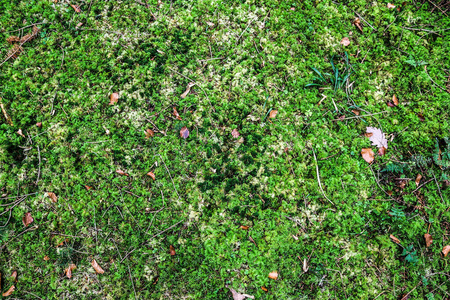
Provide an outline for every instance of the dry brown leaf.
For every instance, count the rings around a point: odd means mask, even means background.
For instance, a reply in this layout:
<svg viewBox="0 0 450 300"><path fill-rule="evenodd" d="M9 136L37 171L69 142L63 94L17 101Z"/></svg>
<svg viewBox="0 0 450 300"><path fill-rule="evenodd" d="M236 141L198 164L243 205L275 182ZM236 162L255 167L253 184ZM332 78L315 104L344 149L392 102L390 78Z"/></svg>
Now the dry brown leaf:
<svg viewBox="0 0 450 300"><path fill-rule="evenodd" d="M95 271L99 274L103 274L105 272L99 265L94 258L91 263L91 264Z"/></svg>
<svg viewBox="0 0 450 300"><path fill-rule="evenodd" d="M189 129L188 131L187 127L184 126L180 131L180 136L184 138L185 140L189 135Z"/></svg>
<svg viewBox="0 0 450 300"><path fill-rule="evenodd" d="M346 46L350 45L350 41L348 37L344 37L340 42L341 45Z"/></svg>
<svg viewBox="0 0 450 300"><path fill-rule="evenodd" d="M57 201L57 197L55 193L51 192L47 192L47 196L52 200L52 202L56 203Z"/></svg>
<svg viewBox="0 0 450 300"><path fill-rule="evenodd" d="M396 6L390 3L388 3L387 6L388 9L394 9Z"/></svg>
<svg viewBox="0 0 450 300"><path fill-rule="evenodd" d="M150 177L154 180L156 180L155 174L154 173L150 171L150 173L149 171L146 175Z"/></svg>
<svg viewBox="0 0 450 300"><path fill-rule="evenodd" d="M256 242L254 240L251 236L249 236L249 240L253 243L256 245L254 246L257 246Z"/></svg>
<svg viewBox="0 0 450 300"><path fill-rule="evenodd" d="M443 247L442 254L443 252L444 257L446 257L450 251L450 245L447 245Z"/></svg>
<svg viewBox="0 0 450 300"><path fill-rule="evenodd" d="M75 29L77 30L82 27L80 26L83 26L83 24L84 23L80 22L76 25Z"/></svg>
<svg viewBox="0 0 450 300"><path fill-rule="evenodd" d="M278 113L278 111L276 110L271 110L269 114L269 118L275 118Z"/></svg>
<svg viewBox="0 0 450 300"><path fill-rule="evenodd" d="M361 150L361 154L363 158L366 162L371 163L374 161L374 153L372 149L370 148L364 148Z"/></svg>
<svg viewBox="0 0 450 300"><path fill-rule="evenodd" d="M127 176L129 176L129 174L119 169L120 170L115 171L120 175Z"/></svg>
<svg viewBox="0 0 450 300"><path fill-rule="evenodd" d="M180 97L184 99L189 94L191 87L192 87L196 84L192 82L188 84L186 91L183 94L182 93Z"/></svg>
<svg viewBox="0 0 450 300"><path fill-rule="evenodd" d="M365 137L369 137L368 138L373 136L373 133L367 133L367 131L364 135Z"/></svg>
<svg viewBox="0 0 450 300"><path fill-rule="evenodd" d="M24 138L25 138L25 136L20 128L17 132L17 134L18 134Z"/></svg>
<svg viewBox="0 0 450 300"><path fill-rule="evenodd" d="M154 131L150 129L148 129L145 131L145 135L146 139L150 139L149 138L154 136Z"/></svg>
<svg viewBox="0 0 450 300"><path fill-rule="evenodd" d="M38 122L37 124L36 122L36 126L40 128L42 127L42 122Z"/></svg>
<svg viewBox="0 0 450 300"><path fill-rule="evenodd" d="M263 291L268 292L268 289L263 286L261 286L261 288Z"/></svg>
<svg viewBox="0 0 450 300"><path fill-rule="evenodd" d="M87 185L85 185L86 190L90 191L88 190L92 189L92 187Z"/></svg>
<svg viewBox="0 0 450 300"><path fill-rule="evenodd" d="M110 96L110 100L109 105L113 105L118 102L119 98L119 93L115 92L116 93L112 93Z"/></svg>
<svg viewBox="0 0 450 300"><path fill-rule="evenodd" d="M43 259L45 260L43 261L48 261L50 259L46 254Z"/></svg>
<svg viewBox="0 0 450 300"><path fill-rule="evenodd" d="M277 280L278 276L278 272L276 271L272 271L274 272L270 272L268 276L271 280L272 279Z"/></svg>
<svg viewBox="0 0 450 300"><path fill-rule="evenodd" d="M229 288L232 293L233 299L234 300L244 300L246 298L254 299L254 296L246 294L241 294L237 292L234 289L230 288Z"/></svg>
<svg viewBox="0 0 450 300"><path fill-rule="evenodd" d="M169 250L170 250L170 254L171 256L175 256L176 253L174 248L173 245L170 245Z"/></svg>
<svg viewBox="0 0 450 300"><path fill-rule="evenodd" d="M374 127L367 127L366 129L366 133L372 133L372 134L369 138L373 145L377 146L379 148L383 147L387 149L388 149L388 142L386 138L384 133L379 129Z"/></svg>
<svg viewBox="0 0 450 300"><path fill-rule="evenodd" d="M173 107L173 115L177 118L175 119L181 120L182 120L182 119L177 111L175 107Z"/></svg>
<svg viewBox="0 0 450 300"><path fill-rule="evenodd" d="M358 110L352 110L353 113L358 116L360 115L360 111Z"/></svg>
<svg viewBox="0 0 450 300"><path fill-rule="evenodd" d="M238 130L237 129L233 129L231 133L234 138L238 138L240 135Z"/></svg>
<svg viewBox="0 0 450 300"><path fill-rule="evenodd" d="M249 226L247 226L241 225L240 228L244 230L248 230L249 228Z"/></svg>
<svg viewBox="0 0 450 300"><path fill-rule="evenodd" d="M20 41L20 37L16 36L11 36L7 38L7 42L11 44L16 43L14 42L18 42Z"/></svg>
<svg viewBox="0 0 450 300"><path fill-rule="evenodd" d="M424 237L426 242L426 247L430 247L433 241L433 239L431 235L427 233L423 235L425 236Z"/></svg>
<svg viewBox="0 0 450 300"><path fill-rule="evenodd" d="M423 121L421 122L425 121L425 119L422 113L418 113L417 116L419 117L420 121Z"/></svg>
<svg viewBox="0 0 450 300"><path fill-rule="evenodd" d="M379 147L378 154L378 155L382 156L385 155L386 149L387 148L382 147L380 149Z"/></svg>
<svg viewBox="0 0 450 300"><path fill-rule="evenodd" d="M15 290L15 286L13 285L8 289L9 290L2 294L3 298L4 297L10 296L14 291Z"/></svg>
<svg viewBox="0 0 450 300"><path fill-rule="evenodd" d="M419 173L416 178L415 181L417 188L420 184L420 182L422 178L422 175Z"/></svg>
<svg viewBox="0 0 450 300"><path fill-rule="evenodd" d="M10 59L10 58L15 59L23 52L23 49L20 44L15 44L12 49L9 50L4 61L6 61Z"/></svg>
<svg viewBox="0 0 450 300"><path fill-rule="evenodd" d="M70 279L72 276L72 271L76 269L76 265L74 264L69 264L67 268L65 270L66 277Z"/></svg>
<svg viewBox="0 0 450 300"><path fill-rule="evenodd" d="M391 234L390 237L390 238L393 242L397 244L401 244L400 240L396 238L396 237Z"/></svg>
<svg viewBox="0 0 450 300"><path fill-rule="evenodd" d="M1 100L3 99L0 96L0 107L2 111L7 123L11 126L13 126L13 123L4 106Z"/></svg>
<svg viewBox="0 0 450 300"><path fill-rule="evenodd" d="M360 24L361 22L359 18L355 18L355 21L354 19L353 23L363 34L363 30L361 24Z"/></svg>
<svg viewBox="0 0 450 300"><path fill-rule="evenodd" d="M18 274L16 270L14 270L11 275L11 279L12 278L14 282L17 282L17 276Z"/></svg>
<svg viewBox="0 0 450 300"><path fill-rule="evenodd" d="M76 11L74 12L80 13L81 11L81 10L78 5L76 5L70 4L70 6Z"/></svg>
<svg viewBox="0 0 450 300"><path fill-rule="evenodd" d="M25 214L22 219L24 226L26 227L34 221L34 219L32 217L30 212L29 212L25 213Z"/></svg>
<svg viewBox="0 0 450 300"><path fill-rule="evenodd" d="M392 100L393 104L396 106L398 106L399 102L398 99L394 93Z"/></svg>

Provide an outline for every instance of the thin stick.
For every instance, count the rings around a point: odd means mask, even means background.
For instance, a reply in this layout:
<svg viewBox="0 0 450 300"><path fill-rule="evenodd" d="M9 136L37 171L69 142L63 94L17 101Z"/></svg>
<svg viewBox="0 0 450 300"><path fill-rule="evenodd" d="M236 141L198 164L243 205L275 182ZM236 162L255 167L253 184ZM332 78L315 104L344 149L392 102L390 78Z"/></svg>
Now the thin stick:
<svg viewBox="0 0 450 300"><path fill-rule="evenodd" d="M381 114L389 111L381 111L383 112L373 113L374 114L369 114L358 116L350 117L339 119L334 119L330 121L339 121L343 120L352 119L364 117L376 115Z"/></svg>
<svg viewBox="0 0 450 300"><path fill-rule="evenodd" d="M444 12L446 11L444 11L438 6L430 0L427 1L429 2L434 6L440 10L441 12L447 16L449 16Z"/></svg>
<svg viewBox="0 0 450 300"><path fill-rule="evenodd" d="M430 79L437 87L446 92L449 93L449 91L447 91L447 90L443 88L434 81L428 73L427 70L426 66L424 66L424 69Z"/></svg>
<svg viewBox="0 0 450 300"><path fill-rule="evenodd" d="M174 188L177 195L180 200L181 200L181 197L180 197L174 184L174 182L170 173L167 167L167 166L164 161L161 155L159 154L156 155L160 156L161 160L163 163L170 177Z"/></svg>
<svg viewBox="0 0 450 300"><path fill-rule="evenodd" d="M129 265L127 265L129 272L130 280L131 280L134 292L134 298L137 299L136 292L133 279L132 278L131 270L130 269Z"/></svg>
<svg viewBox="0 0 450 300"><path fill-rule="evenodd" d="M255 18L251 20L250 20L247 26L242 32L238 38L236 42L237 45L240 39L244 33L253 22L254 21L257 19Z"/></svg>
<svg viewBox="0 0 450 300"><path fill-rule="evenodd" d="M36 182L36 186L37 186L40 178L41 166L41 158L40 149L38 145L37 147L39 160L38 173L38 174Z"/></svg>
<svg viewBox="0 0 450 300"><path fill-rule="evenodd" d="M317 160L315 153L314 148L312 148L315 161L316 167L317 178L320 189L323 195L334 207L335 205L325 194L323 190L320 178L319 170Z"/></svg>
<svg viewBox="0 0 450 300"><path fill-rule="evenodd" d="M428 180L419 186L413 191L409 194L412 194L421 188L425 185L432 181L434 179L432 178Z"/></svg>
<svg viewBox="0 0 450 300"><path fill-rule="evenodd" d="M436 34L440 36L439 33L438 33L434 31L429 30L420 28L419 28L403 27L401 28L414 31L422 31Z"/></svg>
<svg viewBox="0 0 450 300"><path fill-rule="evenodd" d="M204 93L207 99L210 101L210 100L206 92L197 82L190 78L182 74L171 68L167 68L174 72L187 79L195 83Z"/></svg>
<svg viewBox="0 0 450 300"><path fill-rule="evenodd" d="M369 23L359 14L355 11L353 11L356 15L362 19L365 23L375 31L378 31Z"/></svg>
<svg viewBox="0 0 450 300"><path fill-rule="evenodd" d="M371 171L378 186L387 196L391 197L381 186L379 183L379 182L376 177L374 172L371 166L369 165Z"/></svg>
<svg viewBox="0 0 450 300"><path fill-rule="evenodd" d="M440 197L443 203L445 202L442 196L440 188L438 183L434 174L433 173L433 177L437 186Z"/></svg>
<svg viewBox="0 0 450 300"><path fill-rule="evenodd" d="M49 23L45 22L41 22L39 23L35 23L21 28L16 30L4 32L6 33L10 33L22 30L36 25L45 24L52 24L52 22Z"/></svg>

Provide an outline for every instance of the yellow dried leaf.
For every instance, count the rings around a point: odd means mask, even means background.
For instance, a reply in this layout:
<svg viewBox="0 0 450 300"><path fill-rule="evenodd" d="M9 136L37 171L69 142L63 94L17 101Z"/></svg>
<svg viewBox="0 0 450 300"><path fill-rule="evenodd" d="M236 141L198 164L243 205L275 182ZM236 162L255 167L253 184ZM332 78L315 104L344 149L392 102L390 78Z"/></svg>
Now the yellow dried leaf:
<svg viewBox="0 0 450 300"><path fill-rule="evenodd" d="M363 158L366 162L371 163L374 161L374 153L372 149L370 148L364 148L361 150L361 154Z"/></svg>
<svg viewBox="0 0 450 300"><path fill-rule="evenodd" d="M424 237L426 242L426 247L430 247L433 241L433 239L431 235L427 233L423 235L425 236Z"/></svg>
<svg viewBox="0 0 450 300"><path fill-rule="evenodd" d="M103 274L105 272L99 265L94 258L92 262L91 263L91 264L95 271L99 274Z"/></svg>

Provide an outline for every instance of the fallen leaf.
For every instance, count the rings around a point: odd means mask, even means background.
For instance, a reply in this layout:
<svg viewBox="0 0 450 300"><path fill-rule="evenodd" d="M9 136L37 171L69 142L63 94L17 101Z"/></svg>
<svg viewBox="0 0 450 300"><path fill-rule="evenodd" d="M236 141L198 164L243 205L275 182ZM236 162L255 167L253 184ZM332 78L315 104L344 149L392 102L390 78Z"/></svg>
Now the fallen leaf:
<svg viewBox="0 0 450 300"><path fill-rule="evenodd" d="M396 7L396 6L390 3L388 3L387 6L388 9L392 9Z"/></svg>
<svg viewBox="0 0 450 300"><path fill-rule="evenodd" d="M120 170L115 171L120 175L127 176L129 176L129 174L119 169Z"/></svg>
<svg viewBox="0 0 450 300"><path fill-rule="evenodd" d="M79 6L71 4L69 5L76 11L74 12L80 13L81 12L81 8L80 10Z"/></svg>
<svg viewBox="0 0 450 300"><path fill-rule="evenodd" d="M14 282L17 282L17 276L18 274L16 270L14 270L11 275L11 279L12 278Z"/></svg>
<svg viewBox="0 0 450 300"><path fill-rule="evenodd" d="M232 293L233 299L234 300L242 300L246 298L249 298L254 299L254 296L245 294L241 294L235 291L234 289L230 288L229 288Z"/></svg>
<svg viewBox="0 0 450 300"><path fill-rule="evenodd" d="M25 213L25 214L22 219L24 225L26 228L29 224L33 223L34 219L32 217L30 212L29 212Z"/></svg>
<svg viewBox="0 0 450 300"><path fill-rule="evenodd" d="M359 114L360 116L360 111L358 110L352 110L353 113L358 116Z"/></svg>
<svg viewBox="0 0 450 300"><path fill-rule="evenodd" d="M355 18L355 21L354 19L353 23L363 34L363 31L360 23L361 23L359 18Z"/></svg>
<svg viewBox="0 0 450 300"><path fill-rule="evenodd" d="M174 248L171 244L169 248L170 250L170 254L171 256L175 256L176 253Z"/></svg>
<svg viewBox="0 0 450 300"><path fill-rule="evenodd" d="M415 181L417 187L418 187L422 178L422 175L419 173L416 178Z"/></svg>
<svg viewBox="0 0 450 300"><path fill-rule="evenodd" d="M388 190L387 193L390 197L393 193L393 191L392 190Z"/></svg>
<svg viewBox="0 0 450 300"><path fill-rule="evenodd" d="M395 94L394 93L392 100L393 103L396 107L399 103L398 98L397 98Z"/></svg>
<svg viewBox="0 0 450 300"><path fill-rule="evenodd" d="M13 126L13 123L4 106L1 100L2 99L0 96L0 107L2 111L7 123L11 126Z"/></svg>
<svg viewBox="0 0 450 300"><path fill-rule="evenodd" d="M295 8L293 7L290 8L291 11L295 11Z"/></svg>
<svg viewBox="0 0 450 300"><path fill-rule="evenodd" d="M303 261L303 266L302 268L305 273L307 272L309 268L307 259L305 257Z"/></svg>
<svg viewBox="0 0 450 300"><path fill-rule="evenodd" d="M44 257L44 261L48 261L50 259L46 254Z"/></svg>
<svg viewBox="0 0 450 300"><path fill-rule="evenodd" d="M52 202L56 203L57 201L57 197L55 193L51 192L47 192L47 196L52 200Z"/></svg>
<svg viewBox="0 0 450 300"><path fill-rule="evenodd" d="M189 94L191 87L192 87L196 84L192 82L188 84L186 91L183 94L182 93L180 97L184 99Z"/></svg>
<svg viewBox="0 0 450 300"><path fill-rule="evenodd" d="M271 280L272 279L277 280L278 276L278 272L276 271L272 271L274 272L270 272L268 276Z"/></svg>
<svg viewBox="0 0 450 300"><path fill-rule="evenodd" d="M92 189L92 187L87 185L85 185L86 190L90 191L88 190Z"/></svg>
<svg viewBox="0 0 450 300"><path fill-rule="evenodd" d="M366 162L371 163L374 161L374 153L372 149L370 148L364 148L361 150L361 154L363 158Z"/></svg>
<svg viewBox="0 0 450 300"><path fill-rule="evenodd" d="M244 230L248 230L249 228L249 226L247 226L241 225L240 228Z"/></svg>
<svg viewBox="0 0 450 300"><path fill-rule="evenodd" d="M350 45L350 41L348 37L344 37L340 42L341 45L346 46Z"/></svg>
<svg viewBox="0 0 450 300"><path fill-rule="evenodd" d="M154 136L154 131L150 129L148 129L145 131L145 135L146 139L150 139L149 138Z"/></svg>
<svg viewBox="0 0 450 300"><path fill-rule="evenodd" d="M390 237L390 238L393 242L397 244L401 244L400 240L396 238L396 237L391 234Z"/></svg>
<svg viewBox="0 0 450 300"><path fill-rule="evenodd" d="M378 155L382 156L385 155L386 149L387 148L382 147L380 149L379 147L378 154Z"/></svg>
<svg viewBox="0 0 450 300"><path fill-rule="evenodd" d="M422 113L418 113L417 116L419 117L420 121L423 121L421 122L425 121L425 119Z"/></svg>
<svg viewBox="0 0 450 300"><path fill-rule="evenodd" d="M16 36L11 36L7 38L7 42L11 44L16 43L14 42L18 42L20 41L20 37Z"/></svg>
<svg viewBox="0 0 450 300"><path fill-rule="evenodd" d="M15 290L15 286L13 285L8 289L9 290L2 294L3 298L4 297L10 296L14 291Z"/></svg>
<svg viewBox="0 0 450 300"><path fill-rule="evenodd" d="M379 129L374 127L367 127L366 129L366 133L372 133L372 136L369 137L369 139L372 143L372 145L374 145L378 147L379 148L383 147L387 149L388 147L388 142L386 138L384 133Z"/></svg>
<svg viewBox="0 0 450 300"><path fill-rule="evenodd" d="M177 118L175 119L181 120L182 120L182 119L177 111L175 107L173 107L173 115Z"/></svg>
<svg viewBox="0 0 450 300"><path fill-rule="evenodd" d="M155 174L154 173L150 171L151 172L149 172L145 175L149 176L154 180L156 180Z"/></svg>
<svg viewBox="0 0 450 300"><path fill-rule="evenodd" d="M278 113L278 111L276 110L271 110L269 114L269 118L275 118Z"/></svg>
<svg viewBox="0 0 450 300"><path fill-rule="evenodd" d="M36 126L40 128L42 127L42 123L40 122L38 122L37 124L36 122Z"/></svg>
<svg viewBox="0 0 450 300"><path fill-rule="evenodd" d="M74 264L69 264L67 268L65 270L66 277L70 279L72 276L72 270L75 270L76 269L76 265Z"/></svg>
<svg viewBox="0 0 450 300"><path fill-rule="evenodd" d="M263 286L261 286L261 288L263 291L268 292L268 289Z"/></svg>
<svg viewBox="0 0 450 300"><path fill-rule="evenodd" d="M393 104L395 103L389 102L386 104L390 107L394 107L397 105Z"/></svg>
<svg viewBox="0 0 450 300"><path fill-rule="evenodd" d="M119 93L115 92L116 93L112 93L110 96L110 100L109 105L113 105L118 102L119 97Z"/></svg>
<svg viewBox="0 0 450 300"><path fill-rule="evenodd" d="M364 135L365 137L369 137L368 138L373 136L373 133L367 133L367 131Z"/></svg>
<svg viewBox="0 0 450 300"><path fill-rule="evenodd" d="M79 22L76 26L75 29L77 30L82 27L80 26L83 26L83 23Z"/></svg>
<svg viewBox="0 0 450 300"><path fill-rule="evenodd" d="M24 138L25 138L25 136L20 128L17 132L18 134Z"/></svg>
<svg viewBox="0 0 450 300"><path fill-rule="evenodd" d="M234 138L236 138L240 136L240 135L237 129L233 129L231 133Z"/></svg>
<svg viewBox="0 0 450 300"><path fill-rule="evenodd" d="M180 136L184 138L185 140L189 135L189 129L188 131L187 127L184 126L180 131Z"/></svg>
<svg viewBox="0 0 450 300"><path fill-rule="evenodd" d="M251 236L249 236L249 240L253 243L256 245L254 246L257 246L256 242L254 240Z"/></svg>
<svg viewBox="0 0 450 300"><path fill-rule="evenodd" d="M443 252L444 257L446 257L450 251L450 245L447 245L443 247L442 254Z"/></svg>
<svg viewBox="0 0 450 300"><path fill-rule="evenodd" d="M425 236L424 237L426 242L426 247L430 247L433 241L433 239L431 235L427 233L423 235Z"/></svg>
<svg viewBox="0 0 450 300"><path fill-rule="evenodd" d="M95 271L99 274L103 274L105 272L99 265L94 258L91 263L91 264Z"/></svg>
<svg viewBox="0 0 450 300"><path fill-rule="evenodd" d="M338 120L343 121L345 119L345 115L343 115L339 117Z"/></svg>

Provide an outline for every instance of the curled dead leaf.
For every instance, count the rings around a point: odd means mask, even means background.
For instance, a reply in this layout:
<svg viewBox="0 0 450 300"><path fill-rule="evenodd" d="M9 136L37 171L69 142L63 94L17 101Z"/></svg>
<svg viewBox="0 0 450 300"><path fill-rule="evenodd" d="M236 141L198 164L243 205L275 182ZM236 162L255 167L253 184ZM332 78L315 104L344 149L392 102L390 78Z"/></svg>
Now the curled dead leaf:
<svg viewBox="0 0 450 300"><path fill-rule="evenodd" d="M392 100L393 104L396 106L398 106L399 102L398 99L394 93Z"/></svg>
<svg viewBox="0 0 450 300"><path fill-rule="evenodd" d="M171 256L175 256L176 253L174 248L173 245L170 245L169 250L170 250L170 254Z"/></svg>
<svg viewBox="0 0 450 300"><path fill-rule="evenodd" d="M182 120L182 119L177 111L175 107L173 107L173 115L177 118L175 119L181 120Z"/></svg>
<svg viewBox="0 0 450 300"><path fill-rule="evenodd" d="M234 138L238 138L240 135L238 130L237 129L233 129L231 133Z"/></svg>
<svg viewBox="0 0 450 300"><path fill-rule="evenodd" d="M426 247L430 247L433 241L433 239L431 235L427 233L425 235L424 233L424 238L426 243Z"/></svg>
<svg viewBox="0 0 450 300"><path fill-rule="evenodd" d="M361 22L359 18L355 18L355 21L354 19L353 23L363 34L363 28L362 30Z"/></svg>
<svg viewBox="0 0 450 300"><path fill-rule="evenodd" d="M272 271L274 272L270 272L268 276L271 280L272 279L277 280L278 276L278 272L276 271Z"/></svg>
<svg viewBox="0 0 450 300"><path fill-rule="evenodd" d="M110 100L109 105L113 105L118 102L119 98L119 93L115 92L110 95Z"/></svg>
<svg viewBox="0 0 450 300"><path fill-rule="evenodd" d="M186 98L190 91L191 87L192 87L196 84L193 82L192 82L188 84L187 87L186 91L182 94L181 95L180 97L184 99L185 98Z"/></svg>
<svg viewBox="0 0 450 300"><path fill-rule="evenodd" d="M9 290L2 294L3 298L4 297L10 296L14 291L15 290L15 286L13 285L8 289Z"/></svg>
<svg viewBox="0 0 450 300"><path fill-rule="evenodd" d="M57 201L57 197L55 193L51 192L47 192L47 196L52 200L52 202L56 203Z"/></svg>
<svg viewBox="0 0 450 300"><path fill-rule="evenodd" d="M118 175L129 176L129 174L119 169L120 170L116 170L116 173L120 174Z"/></svg>
<svg viewBox="0 0 450 300"><path fill-rule="evenodd" d="M350 45L350 41L348 37L344 37L340 42L341 45L346 46Z"/></svg>
<svg viewBox="0 0 450 300"><path fill-rule="evenodd" d="M420 182L422 178L422 175L419 173L416 177L415 181L417 188L420 184Z"/></svg>
<svg viewBox="0 0 450 300"><path fill-rule="evenodd" d="M391 234L390 237L390 238L393 242L397 244L401 244L400 240Z"/></svg>
<svg viewBox="0 0 450 300"><path fill-rule="evenodd" d="M363 158L366 162L371 163L374 161L374 153L372 149L370 148L364 148L361 150L361 154Z"/></svg>
<svg viewBox="0 0 450 300"><path fill-rule="evenodd" d="M13 126L13 124L12 120L8 114L1 100L2 99L0 96L0 107L2 111L7 123L11 126Z"/></svg>
<svg viewBox="0 0 450 300"><path fill-rule="evenodd" d="M379 147L378 154L378 155L382 156L385 155L386 149L387 148L382 147L380 149Z"/></svg>
<svg viewBox="0 0 450 300"><path fill-rule="evenodd" d="M275 118L278 113L278 111L276 110L271 110L269 114L269 118Z"/></svg>
<svg viewBox="0 0 450 300"><path fill-rule="evenodd" d="M48 261L50 259L46 254L43 259L45 260L43 261Z"/></svg>
<svg viewBox="0 0 450 300"><path fill-rule="evenodd" d="M24 226L26 227L34 221L34 219L32 217L30 212L29 212L25 213L25 214L22 219Z"/></svg>
<svg viewBox="0 0 450 300"><path fill-rule="evenodd" d="M81 11L81 10L78 5L76 5L70 4L70 6L76 11L74 12L80 13Z"/></svg>
<svg viewBox="0 0 450 300"><path fill-rule="evenodd" d="M446 257L450 251L450 245L447 245L443 247L442 254L443 252L444 257Z"/></svg>
<svg viewBox="0 0 450 300"><path fill-rule="evenodd" d="M183 137L185 140L189 135L189 131L185 125L180 131L180 137Z"/></svg>
<svg viewBox="0 0 450 300"><path fill-rule="evenodd" d="M154 173L150 171L150 173L149 171L146 175L150 177L154 180L156 180L155 174Z"/></svg>
<svg viewBox="0 0 450 300"><path fill-rule="evenodd" d="M249 226L247 226L241 225L240 228L244 230L248 230L249 228Z"/></svg>
<svg viewBox="0 0 450 300"><path fill-rule="evenodd" d="M154 136L154 131L150 129L148 129L145 131L145 135L146 139L150 139L149 138Z"/></svg>
<svg viewBox="0 0 450 300"><path fill-rule="evenodd" d="M72 276L72 271L76 269L76 265L74 264L69 264L67 268L65 270L66 277L70 279Z"/></svg>
<svg viewBox="0 0 450 300"><path fill-rule="evenodd" d="M20 128L17 132L17 134L18 134L24 138L25 138L25 136Z"/></svg>
<svg viewBox="0 0 450 300"><path fill-rule="evenodd" d="M99 265L94 258L91 263L91 264L95 271L99 274L103 274L105 272Z"/></svg>

